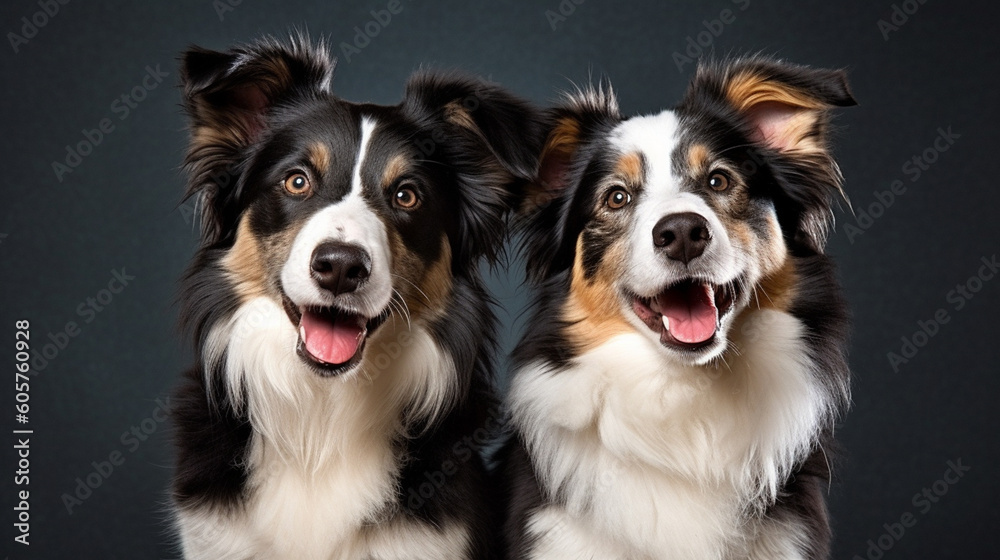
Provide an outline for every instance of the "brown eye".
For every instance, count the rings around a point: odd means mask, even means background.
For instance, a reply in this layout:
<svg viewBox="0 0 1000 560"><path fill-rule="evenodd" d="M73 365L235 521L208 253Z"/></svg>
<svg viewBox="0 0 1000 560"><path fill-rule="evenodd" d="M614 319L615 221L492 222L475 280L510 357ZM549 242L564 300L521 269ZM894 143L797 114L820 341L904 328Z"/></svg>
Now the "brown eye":
<svg viewBox="0 0 1000 560"><path fill-rule="evenodd" d="M394 196L394 203L402 209L411 210L415 208L419 205L420 200L411 184L404 184L397 189Z"/></svg>
<svg viewBox="0 0 1000 560"><path fill-rule="evenodd" d="M720 192L727 190L730 186L730 182L727 176L722 173L716 172L711 175L708 180L708 186L714 190Z"/></svg>
<svg viewBox="0 0 1000 560"><path fill-rule="evenodd" d="M619 187L612 190L609 194L606 200L606 203L609 208L615 210L622 208L631 202L631 195L623 188Z"/></svg>
<svg viewBox="0 0 1000 560"><path fill-rule="evenodd" d="M295 173L286 178L283 184L286 191L291 194L296 195L304 195L309 193L311 189L311 183L306 175L302 173Z"/></svg>

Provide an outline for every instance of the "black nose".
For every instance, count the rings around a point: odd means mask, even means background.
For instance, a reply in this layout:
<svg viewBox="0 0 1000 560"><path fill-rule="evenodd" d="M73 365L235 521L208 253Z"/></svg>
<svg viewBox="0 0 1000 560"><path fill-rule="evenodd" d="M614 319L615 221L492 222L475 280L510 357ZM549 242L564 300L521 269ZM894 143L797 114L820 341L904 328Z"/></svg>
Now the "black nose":
<svg viewBox="0 0 1000 560"><path fill-rule="evenodd" d="M369 277L371 269L371 259L367 252L355 245L336 242L325 242L316 247L312 254L311 265L311 275L319 286L335 295L353 292Z"/></svg>
<svg viewBox="0 0 1000 560"><path fill-rule="evenodd" d="M708 221L699 214L688 212L665 216L655 225L652 231L654 245L665 253L668 258L681 261L686 264L703 253L711 238Z"/></svg>

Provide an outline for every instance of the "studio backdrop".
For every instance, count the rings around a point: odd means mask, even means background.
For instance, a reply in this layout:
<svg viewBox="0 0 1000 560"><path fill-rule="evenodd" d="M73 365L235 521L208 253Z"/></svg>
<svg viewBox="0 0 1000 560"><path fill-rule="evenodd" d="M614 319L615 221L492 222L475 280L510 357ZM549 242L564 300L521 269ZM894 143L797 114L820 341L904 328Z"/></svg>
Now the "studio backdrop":
<svg viewBox="0 0 1000 560"><path fill-rule="evenodd" d="M998 4L907 0L778 3L765 0L655 1L566 0L469 2L456 0L87 2L80 0L7 0L0 9L3 134L0 210L0 336L6 379L0 392L2 545L0 555L12 558L177 558L167 504L173 457L170 436L171 391L194 358L177 328L178 280L198 244L195 206L182 200L186 123L180 104L178 53L193 44L219 50L269 34L286 37L293 28L326 40L338 59L333 90L348 100L397 103L408 75L420 67L457 68L482 76L544 106L557 102L560 91L603 78L612 81L625 114L653 113L677 103L701 58L761 52L811 66L846 69L858 106L836 112L834 144L851 204L843 203L827 250L836 260L852 314L853 404L836 433L842 448L829 491L837 558L993 558L1000 543L998 422L997 319L1000 315L1000 191L993 180L998 120ZM490 274L490 288L498 299L503 351L509 351L523 327L527 298L521 261L515 258ZM18 354L23 331L31 334L26 356ZM30 363L27 380L17 378L18 363Z"/></svg>

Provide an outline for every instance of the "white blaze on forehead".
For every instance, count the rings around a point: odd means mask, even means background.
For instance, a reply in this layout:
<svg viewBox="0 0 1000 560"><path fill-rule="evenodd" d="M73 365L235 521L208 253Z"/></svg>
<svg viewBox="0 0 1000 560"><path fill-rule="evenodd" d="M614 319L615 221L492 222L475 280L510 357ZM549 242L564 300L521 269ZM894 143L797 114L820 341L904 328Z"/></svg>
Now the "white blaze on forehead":
<svg viewBox="0 0 1000 560"><path fill-rule="evenodd" d="M655 115L636 117L623 122L612 132L611 145L623 154L638 153L643 156L645 176L639 194L634 199L633 216L631 220L629 262L622 280L624 286L632 293L648 296L658 293L665 285L692 275L713 278L720 284L732 280L738 273L733 247L721 220L701 196L682 190L684 179L675 173L673 167L673 156L679 144L681 125L675 113L668 110ZM695 213L705 218L711 231L712 240L704 254L686 267L668 259L653 244L652 232L657 223L666 216L687 212Z"/></svg>
<svg viewBox="0 0 1000 560"><path fill-rule="evenodd" d="M351 195L358 194L359 196L363 189L361 174L361 170L368 151L375 126L375 122L367 117L362 117L361 128L361 137L358 155L356 159L352 177L352 186Z"/></svg>
<svg viewBox="0 0 1000 560"><path fill-rule="evenodd" d="M640 153L644 159L645 171L644 183L636 200L633 224L636 247L650 246L652 252L652 231L657 222L666 215L686 212L694 212L705 217L713 229L722 228L711 209L702 198L690 192L682 192L683 179L674 173L672 162L673 153L677 149L680 126L677 116L671 111L664 111L656 115L638 117L627 120L616 128L612 137L612 145L624 154Z"/></svg>
<svg viewBox="0 0 1000 560"><path fill-rule="evenodd" d="M639 152L643 156L645 175L640 194L637 198L634 223L635 243L650 244L652 230L658 221L666 215L687 212L693 212L704 216L714 229L722 226L704 200L693 193L680 191L684 180L673 172L672 157L677 147L680 128L680 123L673 111L664 111L656 115L636 117L623 122L613 133L612 144L624 154Z"/></svg>
<svg viewBox="0 0 1000 560"><path fill-rule="evenodd" d="M369 317L377 315L388 305L392 291L390 250L385 225L364 198L361 171L367 157L376 122L364 116L361 122L361 135L352 178L351 191L342 199L317 211L298 232L289 255L283 267L281 277L283 291L299 306L328 306L335 303L339 307ZM335 302L330 294L317 286L311 275L312 255L316 247L325 242L338 242L358 245L371 256L372 268L369 279L355 292L338 296Z"/></svg>
<svg viewBox="0 0 1000 560"><path fill-rule="evenodd" d="M679 128L679 121L672 111L664 111L656 115L635 117L623 122L613 131L611 144L624 154L639 152L643 155L645 166L645 182L644 189L658 192L664 190L671 194L679 192L680 182L674 176L671 163L673 151L676 147Z"/></svg>

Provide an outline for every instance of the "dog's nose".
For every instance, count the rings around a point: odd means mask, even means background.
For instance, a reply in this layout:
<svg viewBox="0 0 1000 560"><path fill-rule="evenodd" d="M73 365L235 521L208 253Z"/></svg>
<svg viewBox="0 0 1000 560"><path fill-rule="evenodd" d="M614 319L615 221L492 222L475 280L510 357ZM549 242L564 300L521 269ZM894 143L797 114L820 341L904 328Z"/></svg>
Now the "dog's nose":
<svg viewBox="0 0 1000 560"><path fill-rule="evenodd" d="M706 219L698 214L690 212L667 215L660 219L654 227L652 233L654 245L665 253L668 258L681 261L686 264L703 253L711 238L709 225Z"/></svg>
<svg viewBox="0 0 1000 560"><path fill-rule="evenodd" d="M355 245L336 242L326 242L317 246L313 252L311 262L311 276L319 286L335 295L352 292L356 290L369 277L371 270L371 258L365 250Z"/></svg>

